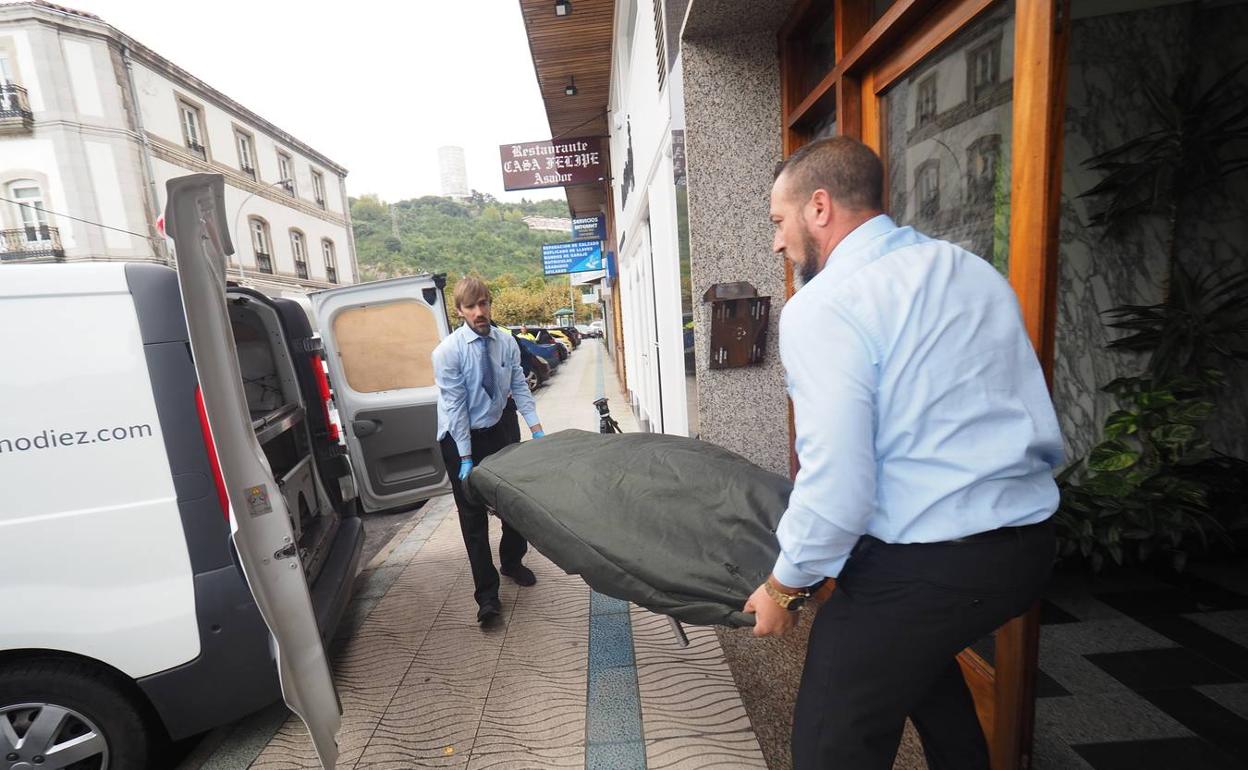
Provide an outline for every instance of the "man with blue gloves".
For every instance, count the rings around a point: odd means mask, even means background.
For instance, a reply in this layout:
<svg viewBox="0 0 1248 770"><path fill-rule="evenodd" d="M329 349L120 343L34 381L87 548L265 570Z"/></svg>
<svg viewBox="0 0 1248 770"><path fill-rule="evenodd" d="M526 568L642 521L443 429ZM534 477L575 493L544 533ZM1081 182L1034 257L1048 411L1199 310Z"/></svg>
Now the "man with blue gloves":
<svg viewBox="0 0 1248 770"><path fill-rule="evenodd" d="M517 411L524 416L534 439L544 435L533 398L523 372L519 348L511 334L492 325L489 287L477 277L465 277L456 284L453 295L457 311L465 323L438 346L432 354L435 377L439 390L438 413L438 437L451 484L474 581L479 623L485 624L499 617L501 607L498 595L500 579L490 552L488 514L484 507L468 501L463 484L474 466L499 450L520 440ZM504 521L499 552L502 573L521 586L532 586L537 581L532 571L522 564L528 542Z"/></svg>

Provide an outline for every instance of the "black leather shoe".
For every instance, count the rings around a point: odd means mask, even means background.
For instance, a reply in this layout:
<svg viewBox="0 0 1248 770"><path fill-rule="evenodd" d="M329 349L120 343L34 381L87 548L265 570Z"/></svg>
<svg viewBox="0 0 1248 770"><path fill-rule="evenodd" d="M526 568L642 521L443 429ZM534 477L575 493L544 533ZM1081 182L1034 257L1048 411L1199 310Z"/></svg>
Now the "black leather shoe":
<svg viewBox="0 0 1248 770"><path fill-rule="evenodd" d="M477 622L482 625L488 624L499 618L501 613L501 605L498 599L492 599L480 605L477 615Z"/></svg>
<svg viewBox="0 0 1248 770"><path fill-rule="evenodd" d="M501 574L510 578L518 585L524 587L528 587L534 585L537 581L535 574L528 568L522 565L517 565L513 567L500 569Z"/></svg>

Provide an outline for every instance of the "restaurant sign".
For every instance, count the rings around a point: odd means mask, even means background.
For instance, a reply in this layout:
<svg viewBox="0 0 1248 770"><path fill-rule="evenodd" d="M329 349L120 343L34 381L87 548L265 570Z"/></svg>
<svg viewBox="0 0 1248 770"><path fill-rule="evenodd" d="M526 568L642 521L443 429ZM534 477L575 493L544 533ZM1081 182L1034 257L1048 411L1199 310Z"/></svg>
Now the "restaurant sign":
<svg viewBox="0 0 1248 770"><path fill-rule="evenodd" d="M505 191L520 190L584 184L602 181L609 175L602 147L602 137L582 137L503 145L500 146L500 157Z"/></svg>

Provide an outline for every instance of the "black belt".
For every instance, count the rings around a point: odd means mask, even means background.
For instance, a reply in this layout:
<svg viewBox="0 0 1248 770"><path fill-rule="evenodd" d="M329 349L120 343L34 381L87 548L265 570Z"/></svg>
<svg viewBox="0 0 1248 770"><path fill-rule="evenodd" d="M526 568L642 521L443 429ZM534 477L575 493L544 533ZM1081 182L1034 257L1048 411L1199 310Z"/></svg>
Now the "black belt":
<svg viewBox="0 0 1248 770"><path fill-rule="evenodd" d="M851 553L858 554L875 547L887 547L926 548L953 545L981 544L1004 541L1008 539L1018 539L1052 525L1051 519L1036 524L1010 527L1004 527L978 533L955 539L943 541L896 544L886 542L870 535L860 537Z"/></svg>
<svg viewBox="0 0 1248 770"><path fill-rule="evenodd" d="M952 544L967 544L982 543L1022 537L1032 532L1040 530L1051 525L1051 520L1028 525L1005 527L990 530L944 542Z"/></svg>

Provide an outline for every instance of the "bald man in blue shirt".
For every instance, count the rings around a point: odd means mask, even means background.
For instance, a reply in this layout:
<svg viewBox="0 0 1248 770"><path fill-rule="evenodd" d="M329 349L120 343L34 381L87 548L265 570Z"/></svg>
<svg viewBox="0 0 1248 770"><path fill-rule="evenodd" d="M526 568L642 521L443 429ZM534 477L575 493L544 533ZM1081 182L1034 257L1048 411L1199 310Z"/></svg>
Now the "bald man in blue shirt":
<svg viewBox="0 0 1248 770"><path fill-rule="evenodd" d="M1052 472L1062 461L1062 440L1041 368L1030 343L1011 287L990 264L956 245L926 237L910 227L900 227L882 213L883 169L875 152L853 139L838 137L806 145L781 166L770 197L775 249L795 264L803 284L785 306L780 323L780 349L793 405L799 472L777 533L781 552L768 579L744 607L756 615L756 635L781 635L791 629L814 584L833 577L837 585L813 622L795 715L792 743L796 769L885 770L892 767L906 717L918 728L930 770L989 770L988 752L972 699L955 658L958 652L1035 604L1056 556L1051 518L1059 498Z"/></svg>

